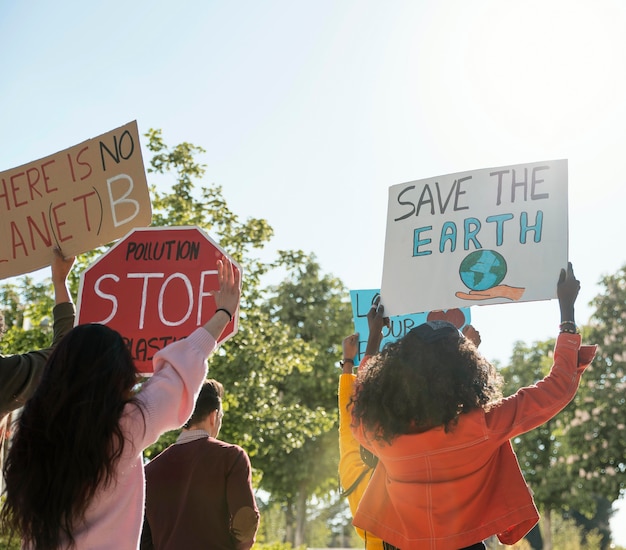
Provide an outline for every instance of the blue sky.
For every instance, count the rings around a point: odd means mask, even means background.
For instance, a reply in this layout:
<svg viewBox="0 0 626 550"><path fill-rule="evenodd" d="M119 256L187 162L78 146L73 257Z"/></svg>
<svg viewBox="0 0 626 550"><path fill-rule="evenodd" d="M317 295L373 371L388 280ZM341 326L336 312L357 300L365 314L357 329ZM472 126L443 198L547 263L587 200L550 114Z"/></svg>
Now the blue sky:
<svg viewBox="0 0 626 550"><path fill-rule="evenodd" d="M206 148L207 181L223 185L226 200L237 215L265 217L277 232L269 251L287 248L315 252L324 270L341 278L350 289L377 288L381 284L388 188L394 184L467 170L561 158L569 160L569 252L582 286L576 317L583 323L592 312L585 304L598 292L597 281L626 264L623 247L617 246L626 226L623 211L626 198L623 158L626 141L626 6L618 0L579 1L425 0L349 0L216 2L207 0L167 2L114 0L104 3L35 0L27 3L8 0L0 6L0 171L34 160L137 119L140 132L160 127L167 143L188 141ZM531 342L556 335L559 306L550 302L472 307L473 322L481 332L483 354L506 362L515 340Z"/></svg>

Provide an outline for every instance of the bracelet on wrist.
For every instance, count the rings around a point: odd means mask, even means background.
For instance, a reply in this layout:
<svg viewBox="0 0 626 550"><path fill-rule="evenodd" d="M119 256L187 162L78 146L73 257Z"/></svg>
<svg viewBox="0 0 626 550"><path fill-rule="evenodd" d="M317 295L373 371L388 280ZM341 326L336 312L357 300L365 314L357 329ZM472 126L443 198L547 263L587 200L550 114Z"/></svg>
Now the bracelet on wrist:
<svg viewBox="0 0 626 550"><path fill-rule="evenodd" d="M565 321L561 323L560 322L559 329L561 333L564 333L577 334L578 332L577 326L576 326L575 322L571 321Z"/></svg>
<svg viewBox="0 0 626 550"><path fill-rule="evenodd" d="M354 360L350 358L345 358L340 361L340 365L343 367L345 363L349 363L353 365L351 366L354 366Z"/></svg>
<svg viewBox="0 0 626 550"><path fill-rule="evenodd" d="M221 311L227 314L229 318L229 321L232 321L233 317L233 315L225 308L220 308L216 309L215 313L217 313Z"/></svg>

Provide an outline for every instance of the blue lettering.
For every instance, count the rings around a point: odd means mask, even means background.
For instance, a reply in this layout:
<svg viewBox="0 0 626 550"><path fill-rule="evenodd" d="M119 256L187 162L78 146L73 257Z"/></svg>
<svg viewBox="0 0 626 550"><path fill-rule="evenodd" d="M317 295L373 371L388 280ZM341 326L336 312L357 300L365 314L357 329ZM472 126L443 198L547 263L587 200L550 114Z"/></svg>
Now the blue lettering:
<svg viewBox="0 0 626 550"><path fill-rule="evenodd" d="M445 250L445 245L448 240L450 243L450 252L454 252L456 248L456 244L457 230L455 223L450 221L444 223L442 227L439 251L442 254Z"/></svg>
<svg viewBox="0 0 626 550"><path fill-rule="evenodd" d="M470 241L473 242L475 248L479 249L483 248L481 244L477 239L477 235L481 228L481 224L479 220L475 218L466 218L464 221L464 250L469 250L469 245Z"/></svg>
<svg viewBox="0 0 626 550"><path fill-rule="evenodd" d="M427 227L417 228L414 230L413 251L413 257L418 256L429 255L433 252L429 250L420 251L418 247L427 245L431 243L432 239L428 238L420 239L420 232L432 230L432 226L425 226Z"/></svg>
<svg viewBox="0 0 626 550"><path fill-rule="evenodd" d="M520 225L520 244L526 244L527 233L530 231L534 231L534 242L537 243L541 241L542 233L543 212L539 210L536 215L535 221L535 225L528 225L528 212L521 212Z"/></svg>
<svg viewBox="0 0 626 550"><path fill-rule="evenodd" d="M486 221L489 223L496 222L496 246L501 246L503 243L503 238L504 222L509 220L513 218L513 214L509 213L510 214L503 214L486 217Z"/></svg>

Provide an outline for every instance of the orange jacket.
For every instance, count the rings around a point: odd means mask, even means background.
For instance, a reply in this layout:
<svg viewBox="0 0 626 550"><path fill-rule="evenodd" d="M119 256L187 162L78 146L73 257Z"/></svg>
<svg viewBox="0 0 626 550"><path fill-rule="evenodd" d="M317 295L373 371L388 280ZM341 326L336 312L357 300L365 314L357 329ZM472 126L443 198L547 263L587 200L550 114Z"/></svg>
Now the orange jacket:
<svg viewBox="0 0 626 550"><path fill-rule="evenodd" d="M351 415L348 408L356 377L351 374L342 374L340 377L338 394L339 398L339 447L340 451L339 476L341 485L344 490L348 489L368 467L361 459L360 450L360 444L353 437L350 426L351 420ZM369 471L359 484L347 497L353 517L373 472ZM366 533L363 529L355 528L357 532L364 541L366 550L383 550L382 541L370 533Z"/></svg>
<svg viewBox="0 0 626 550"><path fill-rule="evenodd" d="M488 412L477 410L461 416L455 428L447 434L442 428L435 428L423 433L398 436L390 445L370 439L361 424L352 428L356 439L378 456L380 460L354 517L354 524L373 533L402 550L453 550L474 544L496 534L502 543L511 545L518 541L537 523L539 516L511 446L510 439L537 427L553 417L569 403L577 391L581 374L594 357L596 346L581 346L581 335L563 333L558 336L554 354L554 363L548 376L534 386L523 388L513 395L504 399Z"/></svg>

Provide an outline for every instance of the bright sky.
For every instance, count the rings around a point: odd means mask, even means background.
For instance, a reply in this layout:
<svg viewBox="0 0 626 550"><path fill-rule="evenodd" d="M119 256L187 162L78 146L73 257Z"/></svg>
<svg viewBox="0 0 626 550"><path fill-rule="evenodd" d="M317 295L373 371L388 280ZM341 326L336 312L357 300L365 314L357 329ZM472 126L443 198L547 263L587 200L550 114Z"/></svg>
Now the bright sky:
<svg viewBox="0 0 626 550"><path fill-rule="evenodd" d="M381 284L388 188L397 183L475 169L563 158L569 161L569 255L582 286L576 320L586 322L592 310L586 305L598 291L600 276L614 273L626 263L626 253L617 244L625 228L626 186L623 163L626 132L626 5L620 0L566 0L513 2L498 0L330 0L217 2L208 0L170 2L113 0L103 3L34 0L30 2L3 2L0 8L0 171L43 157L137 119L140 132L160 127L168 144L188 141L206 148L207 181L222 185L229 206L242 217L265 217L277 232L270 249L299 249L316 254L325 272L334 273L351 289L377 288ZM481 331L483 353L489 358L507 361L515 339L529 343L555 336L559 319L556 301L472 308L473 324ZM618 541L626 546L626 531Z"/></svg>

